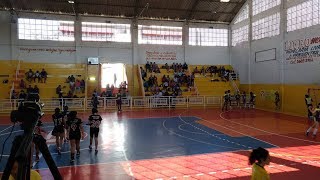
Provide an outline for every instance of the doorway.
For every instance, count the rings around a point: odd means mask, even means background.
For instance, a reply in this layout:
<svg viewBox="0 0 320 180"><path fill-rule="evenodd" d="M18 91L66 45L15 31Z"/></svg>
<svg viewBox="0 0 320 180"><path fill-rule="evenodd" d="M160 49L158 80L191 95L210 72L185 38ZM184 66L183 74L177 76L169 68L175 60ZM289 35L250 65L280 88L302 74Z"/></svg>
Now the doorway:
<svg viewBox="0 0 320 180"><path fill-rule="evenodd" d="M127 79L125 65L121 63L115 63L113 64L109 63L105 63L107 64L102 64L101 71L101 89L106 89L106 88L108 84L111 88L112 84L115 88L119 88L121 83L125 81L127 82Z"/></svg>

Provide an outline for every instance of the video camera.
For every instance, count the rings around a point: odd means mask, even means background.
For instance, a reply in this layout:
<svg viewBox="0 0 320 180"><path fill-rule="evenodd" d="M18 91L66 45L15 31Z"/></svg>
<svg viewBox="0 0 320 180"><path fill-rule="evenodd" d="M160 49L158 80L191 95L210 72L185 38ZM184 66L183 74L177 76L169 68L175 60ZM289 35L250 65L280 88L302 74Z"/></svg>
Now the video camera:
<svg viewBox="0 0 320 180"><path fill-rule="evenodd" d="M21 125L23 130L33 130L34 126L37 122L44 114L44 112L42 110L44 106L44 104L40 102L40 99L38 94L35 94L29 93L26 101L21 101L18 107L18 110L13 110L11 113L10 118L13 123L21 122L22 123Z"/></svg>

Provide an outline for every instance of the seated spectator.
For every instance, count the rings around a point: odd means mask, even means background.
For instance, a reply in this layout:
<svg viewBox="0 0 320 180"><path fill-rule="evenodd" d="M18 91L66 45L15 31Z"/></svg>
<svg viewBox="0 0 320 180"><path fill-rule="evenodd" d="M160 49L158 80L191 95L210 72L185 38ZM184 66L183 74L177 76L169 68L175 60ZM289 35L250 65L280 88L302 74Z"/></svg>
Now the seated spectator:
<svg viewBox="0 0 320 180"><path fill-rule="evenodd" d="M41 74L41 82L46 83L47 75L48 75L46 71L43 69L42 70L40 74Z"/></svg>
<svg viewBox="0 0 320 180"><path fill-rule="evenodd" d="M13 99L17 99L17 94L14 89L11 91L11 97L9 98Z"/></svg>
<svg viewBox="0 0 320 180"><path fill-rule="evenodd" d="M71 81L69 82L75 82L75 78L72 74L69 80Z"/></svg>
<svg viewBox="0 0 320 180"><path fill-rule="evenodd" d="M33 89L33 93L39 94L39 89L36 84Z"/></svg>
<svg viewBox="0 0 320 180"><path fill-rule="evenodd" d="M182 67L183 70L187 70L188 69L188 65L186 63L185 61Z"/></svg>
<svg viewBox="0 0 320 180"><path fill-rule="evenodd" d="M34 73L34 81L35 83L37 78L38 82L38 84L41 80L41 75L39 71L36 71L35 75Z"/></svg>
<svg viewBox="0 0 320 180"><path fill-rule="evenodd" d="M27 94L33 93L34 90L33 89L30 84L29 87L27 89Z"/></svg>
<svg viewBox="0 0 320 180"><path fill-rule="evenodd" d="M71 91L74 92L75 90L75 82L74 81L70 81L69 83Z"/></svg>
<svg viewBox="0 0 320 180"><path fill-rule="evenodd" d="M152 73L151 66L147 60L147 62L145 66L147 72L148 70L151 74L151 71Z"/></svg>
<svg viewBox="0 0 320 180"><path fill-rule="evenodd" d="M26 88L26 84L24 80L22 78L19 84L20 89L25 89Z"/></svg>
<svg viewBox="0 0 320 180"><path fill-rule="evenodd" d="M103 91L100 96L103 97L107 97L107 95L105 91Z"/></svg>
<svg viewBox="0 0 320 180"><path fill-rule="evenodd" d="M195 74L196 73L200 73L200 72L197 67L196 67L193 72Z"/></svg>
<svg viewBox="0 0 320 180"><path fill-rule="evenodd" d="M31 84L31 80L32 81L34 77L34 73L33 73L32 69L28 69L30 70L27 72L26 73L26 78Z"/></svg>
<svg viewBox="0 0 320 180"><path fill-rule="evenodd" d="M72 98L73 96L73 94L71 90L70 89L66 97L67 98Z"/></svg>
<svg viewBox="0 0 320 180"><path fill-rule="evenodd" d="M26 99L27 95L24 91L25 90L21 90L19 95L19 99L20 101L24 101Z"/></svg>

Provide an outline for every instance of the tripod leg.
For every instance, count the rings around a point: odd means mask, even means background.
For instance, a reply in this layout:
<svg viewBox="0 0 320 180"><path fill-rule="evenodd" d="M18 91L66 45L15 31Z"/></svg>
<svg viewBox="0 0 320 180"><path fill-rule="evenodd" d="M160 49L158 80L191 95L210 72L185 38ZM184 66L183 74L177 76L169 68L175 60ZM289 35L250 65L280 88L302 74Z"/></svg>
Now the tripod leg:
<svg viewBox="0 0 320 180"><path fill-rule="evenodd" d="M63 179L50 153L45 140L42 136L37 136L33 138L36 145L38 145L39 149L43 156L53 176L55 180L61 180Z"/></svg>
<svg viewBox="0 0 320 180"><path fill-rule="evenodd" d="M22 136L16 136L16 137L13 142L12 145L10 155L9 157L6 165L2 176L2 180L8 180L13 166L15 161L15 157L20 145L23 138Z"/></svg>

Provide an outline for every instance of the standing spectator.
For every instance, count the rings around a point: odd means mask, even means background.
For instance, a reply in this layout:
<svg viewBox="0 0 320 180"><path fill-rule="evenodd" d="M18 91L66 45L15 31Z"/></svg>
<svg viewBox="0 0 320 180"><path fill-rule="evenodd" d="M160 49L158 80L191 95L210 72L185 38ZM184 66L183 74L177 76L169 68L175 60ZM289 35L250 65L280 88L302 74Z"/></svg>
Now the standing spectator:
<svg viewBox="0 0 320 180"><path fill-rule="evenodd" d="M80 82L80 87L82 91L83 94L85 91L85 81L82 79Z"/></svg>
<svg viewBox="0 0 320 180"><path fill-rule="evenodd" d="M19 96L19 98L20 102L24 101L26 99L27 95L24 91L25 90L21 90Z"/></svg>
<svg viewBox="0 0 320 180"><path fill-rule="evenodd" d="M79 80L76 80L76 81L75 85L76 93L80 93L81 91L81 84Z"/></svg>
<svg viewBox="0 0 320 180"><path fill-rule="evenodd" d="M91 99L91 103L93 107L93 108L97 109L99 104L98 98L94 92Z"/></svg>
<svg viewBox="0 0 320 180"><path fill-rule="evenodd" d="M60 99L60 95L62 97L63 92L61 86L62 85L58 85L58 87L56 89L56 95L57 93Z"/></svg>
<svg viewBox="0 0 320 180"><path fill-rule="evenodd" d="M70 82L75 82L75 78L72 74L69 79Z"/></svg>
<svg viewBox="0 0 320 180"><path fill-rule="evenodd" d="M41 82L46 83L47 75L48 75L46 71L43 69L42 70L40 74L41 74Z"/></svg>

